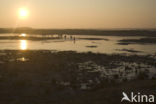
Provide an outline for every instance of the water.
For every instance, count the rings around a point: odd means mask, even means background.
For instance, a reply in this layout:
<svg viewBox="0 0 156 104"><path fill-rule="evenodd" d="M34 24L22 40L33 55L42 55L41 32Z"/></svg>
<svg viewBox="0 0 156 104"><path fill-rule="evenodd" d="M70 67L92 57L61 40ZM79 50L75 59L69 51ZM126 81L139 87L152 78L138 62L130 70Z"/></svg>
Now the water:
<svg viewBox="0 0 156 104"><path fill-rule="evenodd" d="M84 52L88 52L88 51L96 53L98 52L99 53L130 53L128 54L132 53L127 51L122 51L123 49L141 51L135 54L155 54L156 52L156 44L137 44L121 45L117 44L119 40L126 39L136 39L145 38L142 36L138 37L134 36L124 36L126 37L120 36L101 36L83 35L73 35L72 38L75 37L76 40L70 39L70 35L65 35L67 36L66 40L65 38L51 39L43 39L46 37L52 37L50 36L35 35L23 34L0 34L0 50L49 50L66 51L73 50L71 51ZM24 37L21 39L9 39L3 37L16 37ZM39 40L32 40L36 38L42 38ZM27 39L27 37L33 37L33 39ZM57 37L57 35L52 36L55 37ZM4 38L1 38L2 37Z"/></svg>

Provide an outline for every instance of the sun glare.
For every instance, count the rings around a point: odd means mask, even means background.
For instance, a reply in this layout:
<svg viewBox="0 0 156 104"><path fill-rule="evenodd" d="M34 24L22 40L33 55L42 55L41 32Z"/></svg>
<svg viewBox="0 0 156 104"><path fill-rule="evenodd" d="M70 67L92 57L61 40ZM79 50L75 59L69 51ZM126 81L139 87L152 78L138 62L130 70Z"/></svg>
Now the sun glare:
<svg viewBox="0 0 156 104"><path fill-rule="evenodd" d="M20 18L24 18L28 16L28 10L24 8L22 8L19 10L19 14Z"/></svg>

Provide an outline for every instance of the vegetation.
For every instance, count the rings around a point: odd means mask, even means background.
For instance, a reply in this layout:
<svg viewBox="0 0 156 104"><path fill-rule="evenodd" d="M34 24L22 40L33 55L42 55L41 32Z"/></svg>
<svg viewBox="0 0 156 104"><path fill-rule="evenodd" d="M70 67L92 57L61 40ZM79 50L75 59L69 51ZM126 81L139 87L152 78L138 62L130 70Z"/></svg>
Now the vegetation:
<svg viewBox="0 0 156 104"><path fill-rule="evenodd" d="M80 70L78 65L82 65L87 62L88 63L87 66L91 64L91 66L94 64L88 62L93 62L98 65L106 67L108 70L114 68L118 67L121 65L115 62L140 63L144 63L148 65L148 66L152 66L156 68L155 56L147 55L149 56L142 56L134 55L130 56L115 54L109 54L111 55L103 54L97 54L89 52L87 53L78 53L71 51L65 51L61 52L53 51L45 51L47 50L39 51L18 51L4 50L0 52L0 104L16 104L20 103L39 104L115 104L120 103L123 91L128 93L132 91L135 92L141 91L139 92L144 93L156 94L154 91L156 87L156 81L153 76L153 78L149 80L146 73L141 73L138 77L138 79L132 80L129 81L125 79L124 81L119 83L112 80L104 79L106 78L100 80L98 71L92 72L92 70L96 68L93 65L93 69ZM97 77L101 82L91 85L91 88L87 89L85 85L80 85L85 82L80 81L81 77L84 81L87 80L91 80L88 82L94 81ZM119 78L118 74L113 76L115 79ZM125 70L131 70L129 67L125 66ZM90 71L88 75L88 70Z"/></svg>
<svg viewBox="0 0 156 104"><path fill-rule="evenodd" d="M114 36L150 36L155 37L156 35L156 29L138 30L140 29L136 30L138 29L126 30L103 30L87 29L36 29L24 27L25 28L14 28L16 29L10 28L0 28L0 33L21 33L36 34L50 35L55 34L68 34L73 35L71 34L76 35L99 35Z"/></svg>
<svg viewBox="0 0 156 104"><path fill-rule="evenodd" d="M156 38L142 38L138 39L126 39L120 40L118 44L124 45L133 44L156 44Z"/></svg>

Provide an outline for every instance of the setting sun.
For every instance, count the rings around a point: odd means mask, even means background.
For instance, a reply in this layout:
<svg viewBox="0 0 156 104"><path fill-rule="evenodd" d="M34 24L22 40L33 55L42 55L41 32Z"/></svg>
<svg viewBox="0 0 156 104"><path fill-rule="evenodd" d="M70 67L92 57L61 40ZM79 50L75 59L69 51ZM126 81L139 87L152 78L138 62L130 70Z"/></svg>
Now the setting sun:
<svg viewBox="0 0 156 104"><path fill-rule="evenodd" d="M19 14L20 18L24 18L28 16L28 10L24 8L22 8L19 10Z"/></svg>
<svg viewBox="0 0 156 104"><path fill-rule="evenodd" d="M87 104L127 104L131 103L152 104L156 104L156 0L0 0L0 104Z"/></svg>

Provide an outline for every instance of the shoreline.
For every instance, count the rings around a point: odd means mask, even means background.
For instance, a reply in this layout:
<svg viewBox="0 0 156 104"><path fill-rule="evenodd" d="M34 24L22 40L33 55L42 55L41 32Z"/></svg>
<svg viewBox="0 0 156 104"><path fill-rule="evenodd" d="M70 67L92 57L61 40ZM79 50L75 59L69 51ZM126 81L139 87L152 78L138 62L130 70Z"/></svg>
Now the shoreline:
<svg viewBox="0 0 156 104"><path fill-rule="evenodd" d="M156 37L156 29L134 29L130 30L132 29L124 30L106 30L90 29L41 29L25 28L15 28L17 29L9 28L0 28L0 33L20 33L35 34L46 35L59 34L63 34L78 35L94 35L109 36L141 36Z"/></svg>

